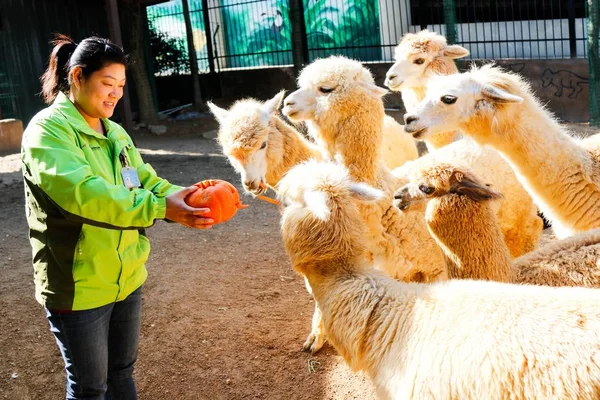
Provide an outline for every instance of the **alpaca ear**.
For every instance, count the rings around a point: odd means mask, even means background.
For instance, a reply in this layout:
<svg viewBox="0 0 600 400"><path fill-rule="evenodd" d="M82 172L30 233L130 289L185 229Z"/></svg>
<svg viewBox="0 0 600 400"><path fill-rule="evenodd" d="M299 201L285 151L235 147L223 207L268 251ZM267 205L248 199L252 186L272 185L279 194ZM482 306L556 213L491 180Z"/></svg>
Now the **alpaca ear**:
<svg viewBox="0 0 600 400"><path fill-rule="evenodd" d="M215 117L220 124L221 124L227 119L229 115L229 111L219 107L213 103L209 101L207 103L211 112Z"/></svg>
<svg viewBox="0 0 600 400"><path fill-rule="evenodd" d="M502 89L500 89L490 85L485 85L482 89L481 93L486 99L492 102L501 104L504 103L519 103L523 102L524 98L514 95L513 95Z"/></svg>
<svg viewBox="0 0 600 400"><path fill-rule="evenodd" d="M383 97L384 96L389 93L389 91L374 84L366 83L360 83L360 84L364 90L365 89L368 93L374 97L379 98Z"/></svg>
<svg viewBox="0 0 600 400"><path fill-rule="evenodd" d="M452 59L456 59L465 57L469 55L471 53L467 49L461 46L457 45L449 45L442 51L442 55L448 57Z"/></svg>
<svg viewBox="0 0 600 400"><path fill-rule="evenodd" d="M326 194L322 192L310 190L304 193L304 199L307 206L313 214L315 216L323 221L328 221L330 214L330 210L327 203L328 198Z"/></svg>
<svg viewBox="0 0 600 400"><path fill-rule="evenodd" d="M280 108L285 94L285 90L281 90L281 91L277 93L274 97L266 101L261 107L263 122L266 118L266 121L270 120L271 116Z"/></svg>
<svg viewBox="0 0 600 400"><path fill-rule="evenodd" d="M476 202L483 202L498 199L503 197L503 195L493 190L471 178L462 174L454 174L458 179L450 186L449 193L453 193L466 196Z"/></svg>
<svg viewBox="0 0 600 400"><path fill-rule="evenodd" d="M385 197L385 193L384 192L369 185L364 183L351 183L348 189L352 198L361 201L374 201L379 200Z"/></svg>

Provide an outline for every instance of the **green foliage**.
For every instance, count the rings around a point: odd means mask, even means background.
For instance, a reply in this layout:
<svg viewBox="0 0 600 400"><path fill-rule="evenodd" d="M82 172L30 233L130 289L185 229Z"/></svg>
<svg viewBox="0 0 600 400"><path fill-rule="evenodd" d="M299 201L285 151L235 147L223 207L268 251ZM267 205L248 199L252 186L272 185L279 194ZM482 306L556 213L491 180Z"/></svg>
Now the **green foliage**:
<svg viewBox="0 0 600 400"><path fill-rule="evenodd" d="M157 29L153 22L149 20L149 39L152 56L154 73L158 75L168 74L173 75L189 73L189 59L185 41L183 39L170 37L165 33Z"/></svg>

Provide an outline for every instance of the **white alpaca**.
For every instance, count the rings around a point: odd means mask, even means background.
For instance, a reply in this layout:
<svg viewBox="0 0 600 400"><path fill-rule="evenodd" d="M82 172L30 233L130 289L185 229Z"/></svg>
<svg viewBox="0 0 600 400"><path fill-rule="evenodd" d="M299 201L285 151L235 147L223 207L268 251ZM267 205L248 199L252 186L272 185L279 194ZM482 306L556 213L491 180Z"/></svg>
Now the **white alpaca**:
<svg viewBox="0 0 600 400"><path fill-rule="evenodd" d="M446 256L449 277L461 279L478 279L552 286L580 286L600 288L600 229L588 232L547 245L512 261L510 254L502 238L502 233L492 204L502 196L466 169L447 164L437 164L413 170L410 183L399 189L395 195L395 204L406 213L425 209L425 217L430 232Z"/></svg>
<svg viewBox="0 0 600 400"><path fill-rule="evenodd" d="M338 164L309 162L293 169L280 183L280 196L287 206L283 211L281 226L283 240L294 270L307 277L322 310L328 339L354 370L363 370L369 375L380 399L457 399L466 400L497 399L599 399L600 393L600 291L586 288L558 288L515 285L484 281L456 280L424 284L398 282L366 264L363 259L365 230L356 201L373 199L382 195L364 185L352 183L347 170Z"/></svg>
<svg viewBox="0 0 600 400"><path fill-rule="evenodd" d="M235 102L229 110L222 109L209 101L208 106L219 123L218 139L224 153L240 175L245 189L253 194L260 194L267 186L273 188L285 173L295 165L310 158L322 159L322 149L307 139L294 128L279 118L278 113L285 91L281 91L268 101L262 102L252 99L246 99ZM385 140L382 146L382 159L391 169L400 166L406 162L417 158L418 154L415 142L393 118L385 115L384 124L386 131Z"/></svg>
<svg viewBox="0 0 600 400"><path fill-rule="evenodd" d="M300 88L285 98L283 112L292 120L306 122L316 142L326 149L330 158L335 158L348 168L353 178L372 185L385 192L387 196L378 202L361 206L361 213L370 233L368 250L379 266L392 277L408 281L444 279L446 275L441 252L427 231L422 216L402 216L392 205L392 195L397 186L397 181L380 161L380 151L384 110L381 98L387 91L375 85L371 73L358 62L342 57L331 57L315 61L303 69L298 80Z"/></svg>
<svg viewBox="0 0 600 400"><path fill-rule="evenodd" d="M561 238L580 232L600 227L600 137L578 140L570 136L532 94L529 84L515 74L504 72L495 67L487 65L464 74L433 78L429 82L427 96L406 119L405 129L416 138L425 138L450 129L459 129L480 144L493 147L507 160L544 215L551 220L554 231Z"/></svg>
<svg viewBox="0 0 600 400"><path fill-rule="evenodd" d="M451 75L459 72L453 60L459 58L465 57L470 54L468 50L458 45L448 45L445 37L439 34L425 30L415 33L408 33L403 36L400 42L396 47L394 56L395 62L390 68L386 75L385 85L393 91L401 91L402 101L407 112L411 112L420 101L425 97L426 83L430 77L440 75ZM461 136L458 131L454 130L424 140L429 151L440 148L458 140Z"/></svg>

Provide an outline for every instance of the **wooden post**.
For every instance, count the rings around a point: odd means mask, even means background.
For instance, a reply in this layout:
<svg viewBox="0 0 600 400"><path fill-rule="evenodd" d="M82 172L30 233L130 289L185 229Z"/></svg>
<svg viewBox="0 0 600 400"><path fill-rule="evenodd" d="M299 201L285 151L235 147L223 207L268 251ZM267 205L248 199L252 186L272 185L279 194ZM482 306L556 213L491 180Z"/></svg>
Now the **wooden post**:
<svg viewBox="0 0 600 400"><path fill-rule="evenodd" d="M106 0L107 17L108 21L110 40L114 43L120 46L123 46L121 31L118 13L118 7L117 0ZM133 126L132 113L131 109L130 98L127 85L124 87L123 97L119 103L119 111L122 116L123 126L128 133L132 132Z"/></svg>
<svg viewBox="0 0 600 400"><path fill-rule="evenodd" d="M196 51L193 38L193 32L191 22L190 12L188 2L188 0L182 0L183 9L188 49L188 55L189 59L191 76L192 80L193 100L194 107L198 110L202 110L202 100L200 86L199 75ZM206 41L210 41L209 36Z"/></svg>

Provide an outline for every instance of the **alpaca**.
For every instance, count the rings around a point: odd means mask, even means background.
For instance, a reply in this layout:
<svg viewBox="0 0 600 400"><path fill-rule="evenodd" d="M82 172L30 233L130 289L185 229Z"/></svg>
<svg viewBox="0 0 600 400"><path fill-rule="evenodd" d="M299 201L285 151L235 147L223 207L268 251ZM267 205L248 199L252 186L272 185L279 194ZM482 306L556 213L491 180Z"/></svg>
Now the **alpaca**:
<svg viewBox="0 0 600 400"><path fill-rule="evenodd" d="M422 217L416 216L403 217L392 205L392 195L397 186L397 180L391 174L388 168L380 162L380 154L384 109L381 97L388 92L376 86L370 72L357 61L335 56L315 61L304 68L299 77L299 89L285 98L282 112L293 121L305 121L309 132L326 151L331 159L335 159L348 168L353 179L367 183L385 192L386 196L375 204L365 204L361 206L361 213L370 233L371 239L368 251L378 266L394 278L410 281L418 280L429 281L446 278L442 253L429 234Z"/></svg>
<svg viewBox="0 0 600 400"><path fill-rule="evenodd" d="M392 91L400 91L405 108L409 113L425 97L426 83L431 76L440 75L451 75L459 72L453 60L459 58L469 56L469 51L461 46L457 45L448 45L445 37L437 33L424 30L417 33L408 33L403 36L400 42L396 47L394 56L395 62L390 68L386 75L385 85ZM457 130L453 130L425 139L426 145L430 152L460 139L461 135Z"/></svg>
<svg viewBox="0 0 600 400"><path fill-rule="evenodd" d="M493 149L479 146L469 138L465 138L427 154L416 160L409 162L391 172L404 184L409 182L412 170L419 170L438 163L446 163L469 169L479 177L489 183L493 189L504 196L495 202L492 206L497 216L504 240L512 257L517 257L535 249L542 235L543 229L543 221L538 215L538 210L531 197L518 180L510 165Z"/></svg>
<svg viewBox="0 0 600 400"><path fill-rule="evenodd" d="M302 136L302 135L276 115L285 92L281 91L271 99L263 103L252 99L245 99L237 102L228 110L223 109L208 101L209 108L219 123L218 141L232 165L241 176L242 183L246 191L256 194L262 193L267 186L273 188L290 168L310 158L323 159L322 149Z"/></svg>
<svg viewBox="0 0 600 400"><path fill-rule="evenodd" d="M463 74L433 78L429 80L427 97L406 117L405 130L417 138L427 138L451 129L459 129L480 144L493 147L505 158L546 218L550 220L557 237L562 238L581 232L600 227L600 135L581 141L571 137L533 95L530 85L519 76L490 65L486 65Z"/></svg>
<svg viewBox="0 0 600 400"><path fill-rule="evenodd" d="M339 164L310 161L293 168L279 184L279 195L285 206L282 212L281 229L284 244L294 270L307 278L322 309L324 323L329 340L353 370L367 372L380 399L519 399L530 400L544 398L567 399L598 399L600 393L600 291L586 288L560 288L508 284L488 281L456 280L426 284L399 282L374 269L363 258L366 230L360 218L359 201L372 201L383 195L363 184L352 183L349 171Z"/></svg>
<svg viewBox="0 0 600 400"><path fill-rule="evenodd" d="M395 205L405 211L420 211L425 209L425 216L429 230L446 255L449 278L477 279L551 286L580 286L600 288L600 230L586 232L574 237L553 243L516 259L512 262L508 249L504 243L496 215L491 205L500 195L466 169L446 164L437 164L413 170L411 182L398 190L395 195Z"/></svg>
<svg viewBox="0 0 600 400"><path fill-rule="evenodd" d="M285 173L293 166L310 158L322 159L323 155L321 148L305 138L302 134L279 118L278 113L285 91L281 91L265 103L250 98L238 101L227 111L208 101L209 108L219 123L218 140L224 153L241 177L245 190L254 194L260 194L268 187L273 188ZM385 115L384 124L386 134L382 149L382 159L391 168L399 167L407 161L418 158L418 152L415 142L393 118Z"/></svg>

